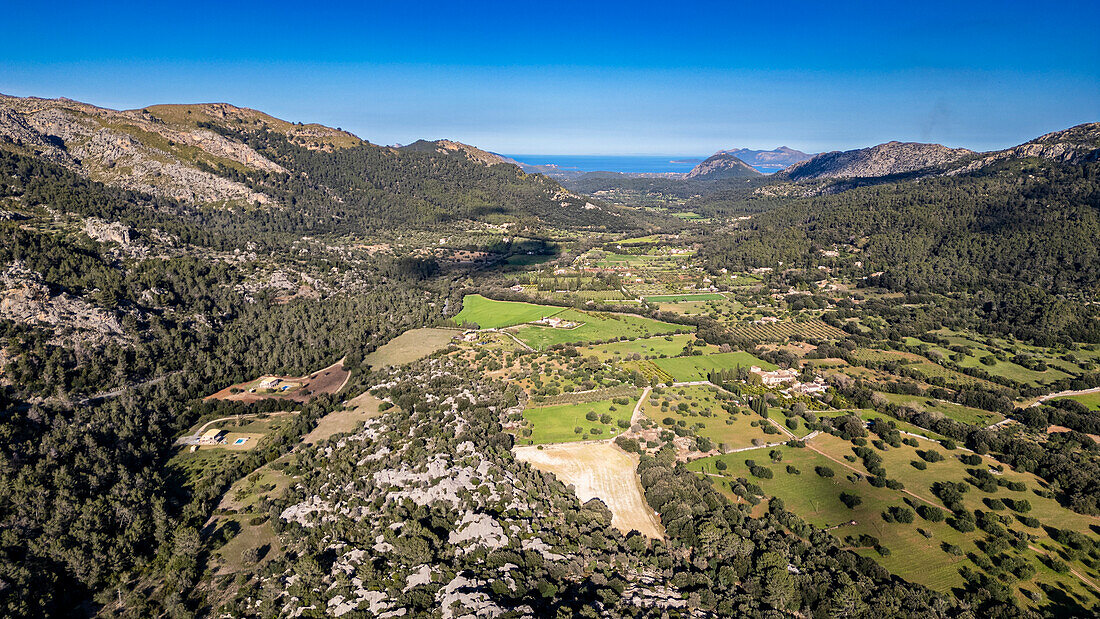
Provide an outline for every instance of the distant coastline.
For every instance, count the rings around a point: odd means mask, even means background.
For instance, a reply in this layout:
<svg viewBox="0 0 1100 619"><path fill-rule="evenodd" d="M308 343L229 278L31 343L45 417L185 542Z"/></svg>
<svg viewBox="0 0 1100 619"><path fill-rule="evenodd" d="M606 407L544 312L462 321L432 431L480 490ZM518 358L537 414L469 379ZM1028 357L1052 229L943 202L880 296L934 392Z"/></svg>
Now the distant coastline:
<svg viewBox="0 0 1100 619"><path fill-rule="evenodd" d="M505 154L504 156L529 165L551 165L565 171L577 171L581 172L600 171L631 173L687 173L703 159L696 156L670 155L550 155L528 154Z"/></svg>

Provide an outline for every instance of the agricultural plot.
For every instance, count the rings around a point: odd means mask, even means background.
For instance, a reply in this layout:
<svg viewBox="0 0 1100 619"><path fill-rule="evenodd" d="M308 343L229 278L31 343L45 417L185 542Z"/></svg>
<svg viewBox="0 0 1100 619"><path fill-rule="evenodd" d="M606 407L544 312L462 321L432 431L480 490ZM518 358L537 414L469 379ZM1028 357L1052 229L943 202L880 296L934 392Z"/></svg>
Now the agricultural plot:
<svg viewBox="0 0 1100 619"><path fill-rule="evenodd" d="M334 411L321 418L315 428L303 438L302 443L309 445L320 442L336 434L354 432L361 428L366 421L380 415L379 409L380 401L368 392L365 392L347 402L345 408Z"/></svg>
<svg viewBox="0 0 1100 619"><path fill-rule="evenodd" d="M649 538L658 539L665 537L657 516L645 500L641 485L635 472L637 464L636 457L628 454L607 443L586 443L588 444L556 445L541 447L518 447L514 449L516 460L530 464L536 469L554 474L563 484L572 485L580 501L585 502L596 497L606 504L612 513L612 525L624 533L635 530Z"/></svg>
<svg viewBox="0 0 1100 619"><path fill-rule="evenodd" d="M466 295L463 300L463 308L454 318L457 324L470 323L476 324L481 328L498 328L517 325L547 317L556 315L563 311L563 308L519 302L501 301L492 300L480 295Z"/></svg>
<svg viewBox="0 0 1100 619"><path fill-rule="evenodd" d="M787 321L758 324L748 324L730 325L729 330L734 336L761 341L783 341L794 335L818 339L841 339L847 336L845 332L830 325L820 320L815 319L803 321Z"/></svg>
<svg viewBox="0 0 1100 619"><path fill-rule="evenodd" d="M516 266L528 266L543 263L552 260L558 256L553 255L537 254L530 255L525 254L517 254L509 256L505 259L505 263Z"/></svg>
<svg viewBox="0 0 1100 619"><path fill-rule="evenodd" d="M761 452L730 454L689 462L688 469L715 476L718 488L735 500L739 500L730 491L738 476L761 486L766 496L777 496L789 509L817 527L831 529L834 536L849 540L858 553L873 557L893 573L942 592L963 584L959 568L980 569L969 557L983 555L987 535L980 530L962 533L943 521L933 522L913 513L913 522L887 521L882 514L891 508L904 508L912 512L921 506L945 508L929 489L937 481L963 482L969 467L935 443L922 441L919 450L935 449L945 456L945 460L925 464L925 470L918 470L910 462L923 460L914 448L906 445L881 451L877 449L889 478L903 482L905 491L873 486L867 481L867 471L859 461L849 462L844 458L853 456L852 443L829 435L821 435L806 449L779 447L781 458L777 463ZM1087 532L1090 518L1067 511L1054 501L1040 497L1031 490L1042 487L1034 477L1005 470L1005 479L1025 482L1025 492L1013 492L1003 487L990 494L966 484L970 489L961 496L967 509L990 510L988 501L993 498L1026 499L1032 507L1025 513L1041 522L1058 522L1060 527L1071 526ZM1040 584L1065 590L1086 607L1095 606L1097 599L1073 574L1057 574L1045 567L1035 551L1008 549L1006 554L1023 559L1037 569L1035 575L1016 584L1021 589L1041 592ZM1040 538L1036 543L1045 552L1054 551L1056 545L1041 528L1029 528L1014 520L1010 528L1021 529ZM771 478L754 476L745 463L746 458L772 471ZM892 552L881 555L859 536L869 536ZM861 503L850 508L841 499L841 492L860 497ZM1073 567L1087 576L1096 571L1074 561ZM988 458L982 458L981 470L998 463ZM831 469L833 476L817 474L818 467ZM1011 517L1012 509L1001 508L1001 513Z"/></svg>
<svg viewBox="0 0 1100 619"><path fill-rule="evenodd" d="M593 402L534 407L523 410L523 418L527 424L519 431L518 443L532 445L568 442L593 439L611 439L625 429L620 422L628 425L638 397L637 390L632 396L619 399L619 404L612 399Z"/></svg>
<svg viewBox="0 0 1100 619"><path fill-rule="evenodd" d="M621 386L586 391L574 392L539 398L537 404L545 406L565 404L578 404L625 397L637 396L638 388L632 385L619 385Z"/></svg>
<svg viewBox="0 0 1100 619"><path fill-rule="evenodd" d="M1095 518L1063 508L1056 500L1041 495L1047 484L1033 474L1021 473L1004 466L1001 471L995 471L995 479L1024 484L1024 491L1015 491L999 486L991 493L972 486L962 494L962 504L969 510L995 511L1013 518L1014 509L991 509L990 500L995 499L1027 500L1030 506L1023 514L1036 519L1042 524L1082 532L1096 540ZM919 449L934 448L946 457L943 461L928 464L926 470L918 470L909 463L921 459L916 448L906 445L884 451L875 450L882 458L888 477L897 479L905 485L905 490L923 502L943 506L930 491L933 482L947 480L960 482L968 477L970 471L989 471L994 466L1002 466L990 456L981 456L981 465L966 465L957 458L963 450L947 451L932 442L921 441ZM1043 568L1037 577L1041 581L1057 586L1079 597L1079 601L1087 607L1100 604L1100 597L1071 574L1059 575ZM821 435L821 441L815 441L812 446L837 460L851 453L851 443L830 435ZM1060 545L1053 541L1044 527L1030 527L1014 521L1010 527L1037 537L1031 544L1056 553ZM1077 560L1068 560L1070 566L1096 583L1100 578L1100 571ZM866 471L859 461L851 465L860 471ZM973 540L985 538L976 531Z"/></svg>
<svg viewBox="0 0 1100 619"><path fill-rule="evenodd" d="M704 301L725 300L724 296L717 293L685 293L683 294L657 295L644 297L645 301L653 303L677 303L697 301Z"/></svg>
<svg viewBox="0 0 1100 619"><path fill-rule="evenodd" d="M1086 394L1070 396L1063 398L1055 398L1058 399L1071 399L1076 401L1095 411L1100 411L1100 393L1092 393L1090 394Z"/></svg>
<svg viewBox="0 0 1100 619"><path fill-rule="evenodd" d="M364 357L364 363L372 367L385 367L410 363L427 356L449 345L456 335L461 335L458 331L450 329L420 328L407 331L386 343Z"/></svg>
<svg viewBox="0 0 1100 619"><path fill-rule="evenodd" d="M1005 417L998 413L965 406L950 402L918 396L888 393L877 394L893 404L904 406L917 410L938 413L959 422L973 425L986 426L1002 421Z"/></svg>
<svg viewBox="0 0 1100 619"><path fill-rule="evenodd" d="M640 355L644 358L669 357L681 354L688 342L696 339L693 334L677 334L601 344L579 348L578 352L583 356L596 356L600 361L621 360L636 354ZM704 349L717 351L717 347L709 345Z"/></svg>
<svg viewBox="0 0 1100 619"><path fill-rule="evenodd" d="M854 415L866 422L875 421L881 421L885 423L893 423L899 431L908 433L934 440L941 440L947 438L935 432L895 418L872 409L860 409L856 410L839 410L813 411L820 417L833 417L847 415Z"/></svg>
<svg viewBox="0 0 1100 619"><path fill-rule="evenodd" d="M622 369L632 372L636 371L642 375L646 380L652 383L655 380L662 383L669 383L674 382L672 375L660 368L651 360L637 360L633 361L628 361L621 364Z"/></svg>
<svg viewBox="0 0 1100 619"><path fill-rule="evenodd" d="M745 448L786 440L786 436L779 433L771 434L763 429L770 424L758 415L745 412L729 413L722 407L719 390L713 387L699 386L665 388L661 394L652 393L643 404L642 411L644 415L664 429L681 428L681 432L690 430L693 435L710 439L714 447L728 450Z"/></svg>
<svg viewBox="0 0 1100 619"><path fill-rule="evenodd" d="M554 315L564 321L583 324L574 328L558 328L546 326L528 325L520 327L516 333L517 337L532 347L541 350L556 344L582 344L622 338L633 339L693 330L695 328L650 319L634 315L590 312L568 309Z"/></svg>
<svg viewBox="0 0 1100 619"><path fill-rule="evenodd" d="M776 370L777 366L757 358L749 353L741 351L726 353L659 359L652 361L655 365L673 377L676 382L686 382L706 380L709 372L716 371L734 369L738 366L748 368L755 365L767 370Z"/></svg>

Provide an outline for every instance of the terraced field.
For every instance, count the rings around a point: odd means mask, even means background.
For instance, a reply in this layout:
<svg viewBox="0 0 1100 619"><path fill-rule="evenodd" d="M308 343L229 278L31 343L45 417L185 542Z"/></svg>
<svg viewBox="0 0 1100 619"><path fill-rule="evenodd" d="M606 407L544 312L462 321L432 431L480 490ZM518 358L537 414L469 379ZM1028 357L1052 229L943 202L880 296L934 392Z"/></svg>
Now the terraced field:
<svg viewBox="0 0 1100 619"><path fill-rule="evenodd" d="M841 339L847 336L845 332L830 325L820 320L810 320L797 322L791 321L745 325L737 324L729 326L728 330L735 336L758 341L783 341L794 335L819 339Z"/></svg>

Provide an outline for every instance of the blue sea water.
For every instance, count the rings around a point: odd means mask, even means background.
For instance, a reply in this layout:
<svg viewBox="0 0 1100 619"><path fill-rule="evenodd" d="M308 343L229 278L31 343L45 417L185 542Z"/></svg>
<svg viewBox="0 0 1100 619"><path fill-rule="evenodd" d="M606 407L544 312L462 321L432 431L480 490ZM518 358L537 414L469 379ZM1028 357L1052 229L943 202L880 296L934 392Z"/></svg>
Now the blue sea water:
<svg viewBox="0 0 1100 619"><path fill-rule="evenodd" d="M703 159L697 156L654 155L564 155L510 154L505 156L526 164L537 165L553 164L564 170L595 171L604 171L641 173L688 172Z"/></svg>

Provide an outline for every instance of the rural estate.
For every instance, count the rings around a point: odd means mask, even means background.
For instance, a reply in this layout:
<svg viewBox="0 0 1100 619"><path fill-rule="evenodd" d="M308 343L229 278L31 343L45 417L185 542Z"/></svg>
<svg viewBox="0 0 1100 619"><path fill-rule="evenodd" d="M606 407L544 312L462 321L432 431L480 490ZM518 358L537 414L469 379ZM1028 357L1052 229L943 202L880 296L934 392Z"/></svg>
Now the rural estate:
<svg viewBox="0 0 1100 619"><path fill-rule="evenodd" d="M784 3L619 4L274 3L209 6L90 4L5 6L0 93L0 617L119 619L582 619L1052 619L1100 616L1100 47L1100 5Z"/></svg>

